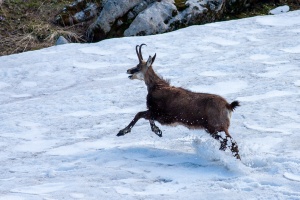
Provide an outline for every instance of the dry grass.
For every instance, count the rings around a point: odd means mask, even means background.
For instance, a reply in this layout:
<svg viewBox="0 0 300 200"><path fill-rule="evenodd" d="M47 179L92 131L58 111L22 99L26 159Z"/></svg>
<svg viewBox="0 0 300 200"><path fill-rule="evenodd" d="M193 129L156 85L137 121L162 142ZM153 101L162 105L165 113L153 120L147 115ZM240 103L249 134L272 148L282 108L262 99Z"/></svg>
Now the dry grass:
<svg viewBox="0 0 300 200"><path fill-rule="evenodd" d="M69 42L85 42L85 31L88 24L80 24L68 27L62 27L55 24L53 22L55 15L66 5L70 4L73 1L65 0L47 0L43 1L35 0L5 0L7 1L0 0L0 55L6 55L44 48L46 47L53 46L59 36L64 36Z"/></svg>
<svg viewBox="0 0 300 200"><path fill-rule="evenodd" d="M83 23L67 27L62 27L53 23L55 16L67 5L73 2L73 0L0 0L0 56L5 55L44 48L46 47L53 46L59 36L63 36L68 40L72 42L85 42L86 37L85 33L90 23ZM267 11L279 5L274 4L275 1L265 1L258 3L239 15L230 15L224 16L224 20L267 14ZM300 9L300 0L279 0L282 5L286 4L290 6L291 10ZM177 6L184 6L185 0L175 0Z"/></svg>

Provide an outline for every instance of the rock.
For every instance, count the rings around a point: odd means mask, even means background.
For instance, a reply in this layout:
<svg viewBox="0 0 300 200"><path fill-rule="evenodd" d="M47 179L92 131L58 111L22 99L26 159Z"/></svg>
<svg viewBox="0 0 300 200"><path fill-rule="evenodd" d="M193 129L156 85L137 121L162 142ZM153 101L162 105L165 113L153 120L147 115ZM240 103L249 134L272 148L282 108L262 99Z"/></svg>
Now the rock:
<svg viewBox="0 0 300 200"><path fill-rule="evenodd" d="M87 41L90 42L96 42L107 38L129 36L157 34L175 30L192 25L202 24L216 21L222 18L226 12L232 14L239 13L260 0L121 0L100 0L101 5L96 8L96 6L86 0L75 0L77 1L67 7L66 15L60 14L56 21L62 24L70 24L85 21L96 15L95 10L99 11L98 17L89 27L86 33Z"/></svg>
<svg viewBox="0 0 300 200"><path fill-rule="evenodd" d="M285 5L286 6L280 6L276 8L269 11L269 14L275 15L288 12L290 10L289 6Z"/></svg>
<svg viewBox="0 0 300 200"><path fill-rule="evenodd" d="M177 11L176 7L173 3L173 1L169 1L165 0L166 1L156 2L151 5L146 9L139 13L138 15L130 25L128 29L125 30L124 35L125 36L144 35L148 35L166 32L169 28L169 23L173 16L172 16L175 11Z"/></svg>
<svg viewBox="0 0 300 200"><path fill-rule="evenodd" d="M125 14L126 14L133 8L138 5L145 2L142 0L121 0L123 1L117 0L107 0L104 4L101 12L96 21L91 25L87 31L87 34L90 41L98 41L106 38L106 37L112 28L112 27L116 21L117 22L119 18L125 17L126 19Z"/></svg>
<svg viewBox="0 0 300 200"><path fill-rule="evenodd" d="M56 44L57 45L59 45L68 44L69 42L67 39L62 36L61 36L57 39Z"/></svg>
<svg viewBox="0 0 300 200"><path fill-rule="evenodd" d="M214 21L219 18L223 12L225 5L223 0L206 0L208 1L189 0L185 2L183 7L183 1L178 2L181 7L177 8L172 0L164 0L166 1L156 2L149 6L136 17L131 24L128 29L124 31L124 36L128 36L147 35L167 32L175 30L184 27L197 24L201 24ZM153 13L157 13L154 16Z"/></svg>
<svg viewBox="0 0 300 200"><path fill-rule="evenodd" d="M68 26L87 21L97 16L98 10L98 6L94 3L88 2L85 0L76 0L76 1L69 5L64 8L61 13L57 14L55 18L55 22L63 26Z"/></svg>

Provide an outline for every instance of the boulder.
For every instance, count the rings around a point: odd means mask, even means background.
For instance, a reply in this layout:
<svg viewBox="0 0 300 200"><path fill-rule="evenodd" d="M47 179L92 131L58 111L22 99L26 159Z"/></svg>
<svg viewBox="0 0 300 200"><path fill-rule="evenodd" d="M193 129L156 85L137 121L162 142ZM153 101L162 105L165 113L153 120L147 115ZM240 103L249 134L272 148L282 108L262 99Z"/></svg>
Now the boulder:
<svg viewBox="0 0 300 200"><path fill-rule="evenodd" d="M90 41L98 41L106 38L114 25L119 26L123 25L123 21L127 19L126 15L131 9L134 16L134 10L133 8L137 6L144 5L145 1L141 0L108 0L103 4L103 8L98 17L96 21L91 25L87 31L87 35Z"/></svg>
<svg viewBox="0 0 300 200"><path fill-rule="evenodd" d="M67 39L62 36L61 36L57 39L56 44L57 45L59 45L68 44L69 42Z"/></svg>
<svg viewBox="0 0 300 200"><path fill-rule="evenodd" d="M149 6L144 10L140 13L137 16L130 25L129 28L124 31L124 36L148 35L153 34L162 33L172 31L184 27L197 24L202 24L214 21L220 18L223 11L222 7L226 7L223 0L209 0L205 1L191 0L185 1L184 5L182 0L179 7L171 0L166 0L164 1L156 2Z"/></svg>
<svg viewBox="0 0 300 200"><path fill-rule="evenodd" d="M176 6L173 3L173 1L169 1L165 0L167 1L155 2L149 6L137 15L130 25L129 28L124 31L124 36L146 35L150 35L154 34L167 32L169 29L169 23L170 21L174 16L177 12Z"/></svg>

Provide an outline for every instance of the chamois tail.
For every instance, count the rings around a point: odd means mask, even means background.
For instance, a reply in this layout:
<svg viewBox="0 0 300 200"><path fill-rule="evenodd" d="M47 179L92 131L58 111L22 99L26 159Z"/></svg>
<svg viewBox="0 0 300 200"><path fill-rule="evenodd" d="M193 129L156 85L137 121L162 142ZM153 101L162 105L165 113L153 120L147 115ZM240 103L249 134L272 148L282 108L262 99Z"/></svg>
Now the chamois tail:
<svg viewBox="0 0 300 200"><path fill-rule="evenodd" d="M238 101L234 101L230 104L228 104L228 109L231 109L229 110L234 111L236 107L240 106L240 103Z"/></svg>

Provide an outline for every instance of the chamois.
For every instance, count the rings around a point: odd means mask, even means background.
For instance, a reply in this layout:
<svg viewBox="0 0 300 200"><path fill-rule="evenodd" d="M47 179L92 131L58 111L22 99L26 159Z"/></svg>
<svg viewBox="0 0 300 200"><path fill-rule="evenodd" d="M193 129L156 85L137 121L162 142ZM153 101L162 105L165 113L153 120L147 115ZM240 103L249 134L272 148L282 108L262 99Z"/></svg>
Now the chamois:
<svg viewBox="0 0 300 200"><path fill-rule="evenodd" d="M130 79L133 80L135 79L144 80L148 90L147 101L147 106L148 110L137 113L134 118L127 127L126 127L118 132L117 136L122 136L130 132L132 128L139 119L142 118L149 120L152 131L161 138L162 136L162 131L155 125L154 121L158 121L161 125L183 125L190 129L203 129L220 142L220 150L225 151L227 147L228 137L231 141L230 149L236 159L240 159L237 143L233 140L228 131L231 115L235 108L240 105L238 101L234 101L230 104L221 96L213 94L201 93L197 93L178 87L171 86L169 82L158 76L153 70L152 65L156 57L156 53L152 58L150 55L146 63L143 59L141 49L144 44L136 45L136 52L139 62L139 64L135 67L127 70ZM218 133L224 131L226 136L224 137Z"/></svg>

